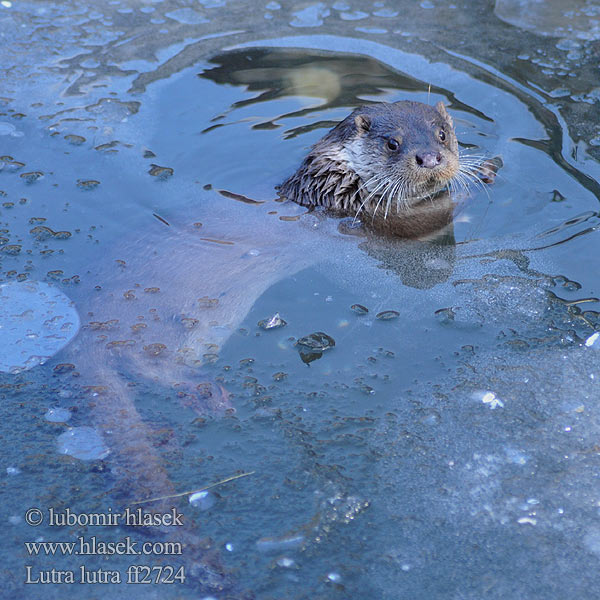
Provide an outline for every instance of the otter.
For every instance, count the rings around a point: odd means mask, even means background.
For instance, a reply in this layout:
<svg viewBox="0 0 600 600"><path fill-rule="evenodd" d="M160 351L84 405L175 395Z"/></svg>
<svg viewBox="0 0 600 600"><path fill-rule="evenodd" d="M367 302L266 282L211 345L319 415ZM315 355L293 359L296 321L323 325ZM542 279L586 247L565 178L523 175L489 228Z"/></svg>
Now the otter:
<svg viewBox="0 0 600 600"><path fill-rule="evenodd" d="M298 170L279 187L280 197L288 199L284 217L279 216L282 206L271 202L230 205L217 203L199 207L194 219L201 215L204 223L201 230L190 223L178 226L155 222L130 248L120 247L116 271L109 263L97 276L102 285L88 309L82 334L69 350L81 374L79 381L93 394L90 406L96 426L111 448L116 499L123 505L159 498L144 505L146 510L166 513L174 502L169 496L179 490L172 482L153 439L151 424L135 404L140 395L132 384L148 379L169 389L190 414L223 413L233 410L228 394L218 385L206 386L205 359L213 357L240 326L261 294L285 275L290 276L318 260L319 239L289 241L303 206L321 206L337 214L370 216L373 223L382 225L401 237L421 237L452 222L452 202L446 188L461 176L458 147L451 119L441 102L435 108L411 101L390 104L378 104L357 109L316 144ZM220 566L208 557L192 521L170 534L172 539L185 541L190 570L211 591L227 585ZM354 244L346 237L339 244Z"/></svg>
<svg viewBox="0 0 600 600"><path fill-rule="evenodd" d="M146 427L135 406L132 389L123 375L123 369L144 379L153 379L173 389L182 401L197 412L224 413L232 408L226 393L217 386L206 387L201 373L205 357L216 355L232 333L236 331L262 293L285 275L289 276L318 261L312 246L319 243L305 241L306 249L287 243L301 206L322 207L338 215L370 215L372 224L402 237L422 238L452 225L453 202L446 188L463 173L452 120L441 101L434 107L416 102L395 102L359 107L314 145L299 169L278 188L280 197L291 201L285 210L295 216L281 220L273 216L274 203L240 204L236 210L244 212L242 228L231 220L231 208L217 203L205 209L207 219L200 235L196 226L168 227L157 224L132 248L123 247L118 270L110 268L98 276L110 284L91 305L84 333L74 345L75 355L89 367L87 380L99 394L94 403L95 421L101 432L111 438L113 449L130 476L124 479L124 501L139 500L171 492L167 477L148 456L153 454L148 444L144 444ZM135 261L140 245L152 251L143 261ZM215 240L226 240L217 253L211 250Z"/></svg>
<svg viewBox="0 0 600 600"><path fill-rule="evenodd" d="M322 206L334 214L370 217L371 225L390 231L401 237L416 237L428 233L452 218L448 214L451 205L446 201L434 204L430 201L455 181L461 182L461 174L473 176L468 164L461 169L458 146L452 119L441 101L434 107L419 102L401 101L393 103L378 103L357 108L315 144L296 172L283 183L278 190L281 197L309 207Z"/></svg>

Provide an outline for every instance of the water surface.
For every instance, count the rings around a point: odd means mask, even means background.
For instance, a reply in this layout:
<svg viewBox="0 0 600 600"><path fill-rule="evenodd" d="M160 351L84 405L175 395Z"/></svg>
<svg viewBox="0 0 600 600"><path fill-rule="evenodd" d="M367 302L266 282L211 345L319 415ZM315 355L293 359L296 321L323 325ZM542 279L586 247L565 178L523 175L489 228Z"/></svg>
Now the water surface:
<svg viewBox="0 0 600 600"><path fill-rule="evenodd" d="M190 345L204 364L193 369L193 382L215 381L227 390L236 413L199 415L179 402L169 383L181 376L158 370L157 381L123 361L117 368L149 429L148 442L178 491L194 489L243 471L255 474L215 488L204 505L176 504L210 544L238 597L243 591L258 598L356 597L393 598L594 598L598 584L597 427L597 284L599 169L593 153L594 125L578 107L597 109L593 80L557 75L564 66L520 58L522 69L505 67L502 59L426 43L429 29L412 32L414 48L403 47L396 18L385 6L269 5L255 19L284 22L241 35L240 4L202 3L193 7L162 3L103 8L79 6L80 30L63 7L25 3L2 15L4 28L23 23L32 31L32 50L14 63L0 120L3 146L0 221L1 282L49 281L75 302L85 329L75 343L43 365L21 374L1 374L4 476L3 512L9 539L4 556L7 597L23 597L24 564L70 569L83 562L70 557L29 558L22 543L31 540L70 541L84 534L120 540L128 531L28 526L22 518L28 506L69 508L81 512L105 511L118 504L119 461L101 443L98 460L82 460L64 452L64 433L99 426L88 384L103 384L87 347L103 349L112 339L170 346L185 333L180 321L189 302L227 292L237 300L217 309L214 324ZM277 203L274 187L295 169L311 144L359 103L402 99L448 104L463 150L504 159L496 184L462 201L450 238L435 244L360 238L339 233L337 221ZM205 582L180 586L26 586L27 597L219 597L219 591ZM307 365L293 342L315 331L329 334L336 344ZM131 557L85 557L85 565L126 571ZM136 339L129 326L155 305L161 319ZM288 325L265 332L256 323L279 312ZM570 97L550 94L550 83L535 77L562 78ZM466 8L432 10L423 2L418 14L454 10L468 20ZM546 54L556 51L557 39L536 42ZM512 20L511 34L523 37L527 23ZM45 56L51 43L61 44L57 61ZM43 34L50 21L57 30L54 43ZM219 190L240 194L261 204L241 202ZM377 312L398 311L394 320L376 319ZM365 316L350 310L356 302L370 309ZM120 320L98 331L88 323ZM502 33L508 24L480 22ZM155 556L139 563L162 564Z"/></svg>

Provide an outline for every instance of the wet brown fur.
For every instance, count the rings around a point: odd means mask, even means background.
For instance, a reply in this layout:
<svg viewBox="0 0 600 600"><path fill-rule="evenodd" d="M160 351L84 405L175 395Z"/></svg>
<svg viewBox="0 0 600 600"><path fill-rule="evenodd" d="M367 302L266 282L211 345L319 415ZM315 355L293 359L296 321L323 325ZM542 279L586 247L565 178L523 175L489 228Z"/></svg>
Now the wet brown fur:
<svg viewBox="0 0 600 600"><path fill-rule="evenodd" d="M458 144L451 119L441 101L434 107L417 102L402 101L394 103L380 103L358 108L315 144L296 172L281 185L279 192L282 197L306 206L324 206L336 214L358 216L376 225L376 229L392 232L402 237L417 237L431 231L442 215L448 223L447 203L433 207L431 201L459 172Z"/></svg>

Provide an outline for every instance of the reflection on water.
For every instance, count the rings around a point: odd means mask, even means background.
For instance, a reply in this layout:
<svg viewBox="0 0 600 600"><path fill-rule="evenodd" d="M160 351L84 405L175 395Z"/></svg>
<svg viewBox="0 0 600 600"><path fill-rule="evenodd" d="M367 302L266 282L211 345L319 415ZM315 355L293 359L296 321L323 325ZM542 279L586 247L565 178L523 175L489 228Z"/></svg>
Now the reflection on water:
<svg viewBox="0 0 600 600"><path fill-rule="evenodd" d="M92 591L100 597L222 597L323 597L418 598L593 598L597 588L596 474L597 352L591 336L598 326L595 258L597 183L565 149L568 133L533 96L496 76L473 75L372 43L373 55L336 53L331 38L310 49L244 48L216 53L210 62L149 86L145 94L112 100L110 91L68 107L43 107L44 120L11 116L24 110L16 100L5 103L6 152L1 177L0 249L2 280L50 280L75 301L85 330L68 350L27 373L2 376L7 527L16 546L36 538L69 540L83 534L119 540L126 530L32 529L22 521L23 505L67 507L79 512L102 512L123 502L194 490L238 473L255 473L212 488L209 502L176 500L187 526L171 538L186 541L187 587L109 585ZM428 240L396 240L360 231L337 219L274 200L274 187L292 172L311 144L358 103L400 99L448 103L464 150L486 156L501 155L505 165L489 194L477 189L463 203L453 225ZM67 431L79 432L84 450L101 448L102 459L85 461L55 451ZM25 559L6 546L7 594L22 595L23 565ZM353 13L350 7L293 12L294 27ZM197 12L172 8L171 18L184 28L213 18L208 2ZM85 565L123 570L130 557L86 557ZM61 586L30 586L28 597L63 597ZM265 329L257 324L277 314L287 325ZM321 353L319 360L302 360L297 344ZM52 567L76 568L72 557L60 556ZM71 597L89 597L89 590L69 590ZM153 555L146 564L163 564Z"/></svg>
<svg viewBox="0 0 600 600"><path fill-rule="evenodd" d="M464 105L452 91L434 85L401 72L391 66L367 56L342 55L330 52L276 48L265 49L252 47L242 52L230 52L218 55L210 61L219 65L205 70L199 75L221 84L235 84L244 86L252 95L246 99L233 103L231 109L237 109L258 103L293 97L301 106L278 117L289 119L327 110L338 119L305 124L297 129L288 129L285 133L286 138L309 132L317 128L331 128L347 113L332 110L342 108L346 111L362 104L379 101L398 99L397 90L402 90L406 93L421 93L428 98L430 104L434 104L433 99L441 94L451 107L470 113L485 120L491 121L475 107ZM277 126L274 121L259 123L253 127ZM224 113L217 118L224 119Z"/></svg>

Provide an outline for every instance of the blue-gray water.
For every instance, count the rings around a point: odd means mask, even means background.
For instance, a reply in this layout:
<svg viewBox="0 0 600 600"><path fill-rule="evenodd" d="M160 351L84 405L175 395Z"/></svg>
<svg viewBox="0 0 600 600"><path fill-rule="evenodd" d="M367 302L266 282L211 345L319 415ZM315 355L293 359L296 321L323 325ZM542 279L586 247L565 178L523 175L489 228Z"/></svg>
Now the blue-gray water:
<svg viewBox="0 0 600 600"><path fill-rule="evenodd" d="M597 597L600 550L598 463L598 264L599 137L598 4L578 1L567 16L555 1L541 17L537 3L399 3L206 2L47 3L14 1L0 10L2 86L0 113L0 284L25 280L49 282L75 302L84 329L72 344L44 364L22 373L0 373L2 457L3 598L318 598L455 599L503 598L552 599ZM274 201L274 187L295 169L311 144L361 102L404 99L447 103L464 150L504 160L496 183L463 199L450 244L436 245L366 239L339 233L336 219L316 217ZM192 490L245 471L255 473L214 488L204 506L175 502L227 579L225 592L201 578L183 585L25 584L26 568L76 570L82 565L125 573L130 564L178 566L180 557L30 556L24 541L149 539L137 529L31 526L24 521L28 507L91 513L119 509L119 490L128 476L104 428L95 390L114 375L126 383L126 401L147 425L142 446L166 471L176 492ZM143 373L105 347L116 340L183 348L187 336L191 354L205 363L174 374L157 359L155 371ZM198 414L169 385L186 379L223 386L235 411ZM293 341L318 330L334 337L336 346L306 366ZM181 326L189 303L223 297L194 335ZM80 460L64 453L81 433L99 460ZM279 312L288 325L265 332L256 323ZM252 205L219 194L224 189L265 203ZM374 318L385 309L400 313L393 321ZM357 302L370 310L362 317L349 308ZM174 170L150 175L151 164ZM0 337L2 358L13 356Z"/></svg>

